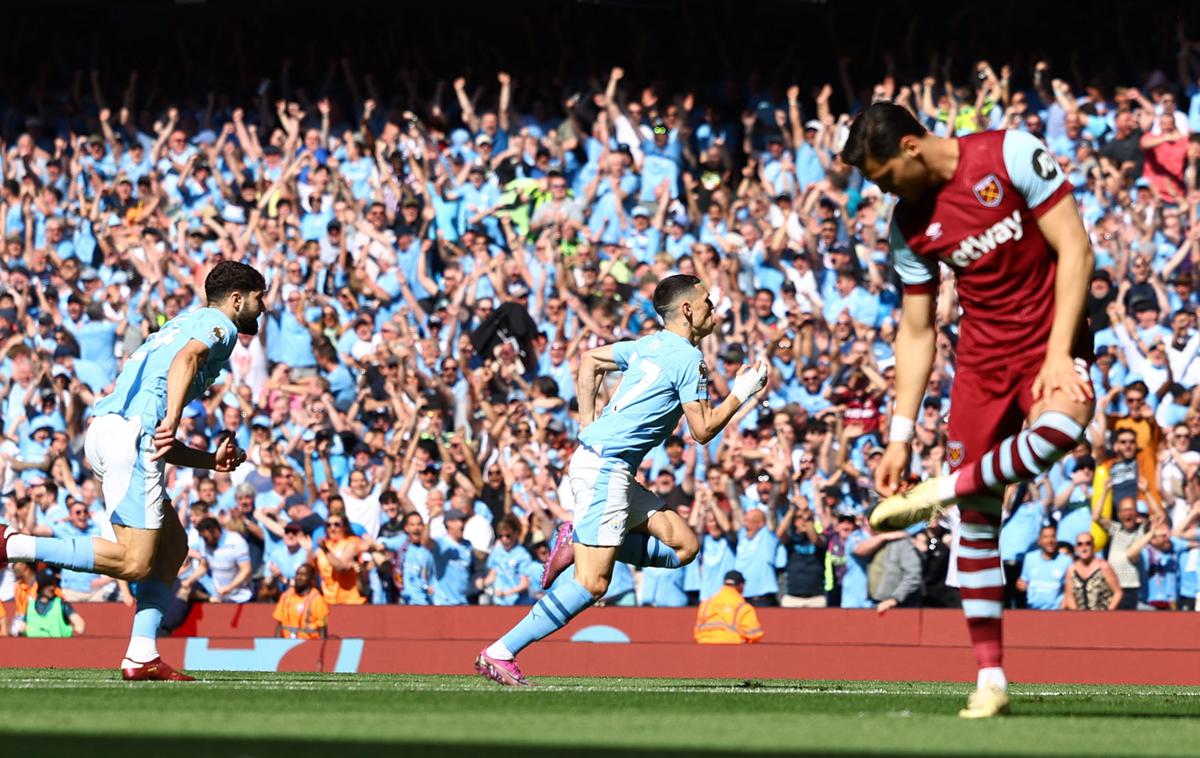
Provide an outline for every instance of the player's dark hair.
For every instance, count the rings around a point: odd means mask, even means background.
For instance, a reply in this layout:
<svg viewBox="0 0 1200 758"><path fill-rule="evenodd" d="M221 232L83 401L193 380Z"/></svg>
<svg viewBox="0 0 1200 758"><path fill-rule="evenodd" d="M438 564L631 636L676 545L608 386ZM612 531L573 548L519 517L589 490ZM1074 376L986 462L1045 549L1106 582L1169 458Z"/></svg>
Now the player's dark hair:
<svg viewBox="0 0 1200 758"><path fill-rule="evenodd" d="M196 526L197 532L202 532L221 531L221 526L219 521L213 517L207 517L200 520Z"/></svg>
<svg viewBox="0 0 1200 758"><path fill-rule="evenodd" d="M660 282L656 288L652 300L655 311L665 319L667 314L681 297L691 292L701 281L698 277L684 274L676 274L668 277Z"/></svg>
<svg viewBox="0 0 1200 758"><path fill-rule="evenodd" d="M862 169L868 156L882 163L900 153L900 140L905 135L923 136L927 130L906 108L892 103L881 102L873 104L856 117L850 128L841 156L843 162Z"/></svg>
<svg viewBox="0 0 1200 758"><path fill-rule="evenodd" d="M205 280L205 296L209 305L219 303L235 292L247 293L266 290L266 284L263 275L251 266L235 261L226 260L219 263L210 271Z"/></svg>

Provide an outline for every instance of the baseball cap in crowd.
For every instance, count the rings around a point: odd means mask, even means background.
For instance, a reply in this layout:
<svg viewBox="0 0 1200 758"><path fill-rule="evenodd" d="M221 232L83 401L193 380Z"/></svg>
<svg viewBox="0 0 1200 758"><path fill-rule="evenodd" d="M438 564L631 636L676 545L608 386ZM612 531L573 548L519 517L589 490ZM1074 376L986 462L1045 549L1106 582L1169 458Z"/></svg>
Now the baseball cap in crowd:
<svg viewBox="0 0 1200 758"><path fill-rule="evenodd" d="M93 145L97 144L101 145L104 144L104 140L101 134L91 134L87 141L89 145Z"/></svg>
<svg viewBox="0 0 1200 758"><path fill-rule="evenodd" d="M251 422L251 427L259 427L270 428L271 424L270 419L265 415L261 415L254 416Z"/></svg>
<svg viewBox="0 0 1200 758"><path fill-rule="evenodd" d="M284 499L283 505L285 510L297 506L308 505L308 500L306 496L302 494L293 494Z"/></svg>
<svg viewBox="0 0 1200 758"><path fill-rule="evenodd" d="M452 508L444 512L443 521L446 522L453 520L458 520L465 521L467 518L466 513L461 510L456 508Z"/></svg>
<svg viewBox="0 0 1200 758"><path fill-rule="evenodd" d="M1138 178L1135 182L1134 187L1140 189L1152 189L1152 186L1150 182L1147 178L1143 176Z"/></svg>
<svg viewBox="0 0 1200 758"><path fill-rule="evenodd" d="M221 211L221 216L222 220L228 223L239 224L246 224L246 216L245 209L239 205L228 205Z"/></svg>
<svg viewBox="0 0 1200 758"><path fill-rule="evenodd" d="M517 282L509 285L507 289L509 296L514 297L521 297L528 296L530 292L529 288L524 284Z"/></svg>
<svg viewBox="0 0 1200 758"><path fill-rule="evenodd" d="M49 585L58 586L59 584L59 577L54 571L49 568L44 568L36 573L36 580L39 586L40 587Z"/></svg>
<svg viewBox="0 0 1200 758"><path fill-rule="evenodd" d="M724 350L718 356L721 360L731 362L743 362L746 356L745 349L743 345L739 343L729 343Z"/></svg>
<svg viewBox="0 0 1200 758"><path fill-rule="evenodd" d="M284 531L297 534L302 534L305 532L303 523L299 521L291 521L284 526Z"/></svg>
<svg viewBox="0 0 1200 758"><path fill-rule="evenodd" d="M439 297L435 303L435 310L439 310L448 309L450 305L449 299L445 297Z"/></svg>
<svg viewBox="0 0 1200 758"><path fill-rule="evenodd" d="M638 206L632 211L631 215L634 217L649 217L650 215L649 211L645 207Z"/></svg>
<svg viewBox="0 0 1200 758"><path fill-rule="evenodd" d="M734 570L729 570L724 577L724 584L729 585L745 585L745 580L744 576L740 571Z"/></svg>
<svg viewBox="0 0 1200 758"><path fill-rule="evenodd" d="M808 130L821 131L824 126L820 120L816 119L811 119L805 123L805 129Z"/></svg>
<svg viewBox="0 0 1200 758"><path fill-rule="evenodd" d="M1089 455L1085 455L1076 460L1076 470L1090 469L1095 471L1096 465L1095 459Z"/></svg>
<svg viewBox="0 0 1200 758"><path fill-rule="evenodd" d="M79 277L81 281L87 281L94 280L99 278L98 272L94 267L88 266L81 271Z"/></svg>
<svg viewBox="0 0 1200 758"><path fill-rule="evenodd" d="M1090 281L1102 280L1109 284L1112 284L1111 276L1107 270L1100 269L1093 272Z"/></svg>
<svg viewBox="0 0 1200 758"><path fill-rule="evenodd" d="M480 146L484 144L491 145L493 142L492 137L485 133L481 133L475 138L475 142L476 146Z"/></svg>
<svg viewBox="0 0 1200 758"><path fill-rule="evenodd" d="M559 418L552 418L547 425L547 430L553 433L561 433L565 432L565 425Z"/></svg>

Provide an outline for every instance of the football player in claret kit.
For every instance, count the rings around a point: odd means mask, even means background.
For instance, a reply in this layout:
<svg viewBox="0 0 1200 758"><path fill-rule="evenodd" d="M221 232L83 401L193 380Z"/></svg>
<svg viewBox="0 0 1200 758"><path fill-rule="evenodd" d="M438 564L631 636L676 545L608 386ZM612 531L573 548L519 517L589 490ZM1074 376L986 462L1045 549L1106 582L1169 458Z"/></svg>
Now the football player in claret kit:
<svg viewBox="0 0 1200 758"><path fill-rule="evenodd" d="M645 455L668 439L685 414L692 436L705 445L725 427L741 405L763 390L770 373L764 360L743 368L733 380L729 396L716 406L709 403L707 369L697 344L717 326L707 290L695 276L673 274L657 284L652 305L664 321L664 330L646 337L596 348L583 355L577 379L580 421L584 427L567 472L573 498L575 523L561 526L541 583L548 591L512 630L480 652L475 662L477 672L503 685L528 685L514 657L530 644L555 632L606 593L616 562L673 569L693 561L698 549L697 537L684 519L634 478ZM619 386L599 416L595 405L601 378L608 371L624 372ZM574 573L564 573L573 562Z"/></svg>
<svg viewBox="0 0 1200 758"><path fill-rule="evenodd" d="M899 529L928 519L957 502L962 520L956 566L963 606L979 670L977 689L960 715L967 718L991 717L1008 709L1007 682L1002 667L1001 613L1004 589L998 542L1004 486L1037 477L1075 446L1092 416L1094 402L1088 372L1092 354L1084 307L1093 265L1090 243L1064 175L1043 143L1021 131L988 131L956 139L932 136L905 107L877 102L860 114L851 127L841 158L882 189L899 197L890 234L894 266L903 285L902 312L896 339L895 401L886 451L876 473L876 486L884 498L869 515L876 530ZM914 425L935 354L935 310L940 263L953 270L962 316L948 432L947 456L952 472L905 489Z"/></svg>
<svg viewBox="0 0 1200 758"><path fill-rule="evenodd" d="M84 444L85 456L101 485L111 529L108 537L69 539L33 537L4 526L0 542L0 567L7 561L34 563L40 561L77 571L94 572L137 583L132 636L120 668L125 680L192 681L192 677L177 672L159 658L156 638L175 578L187 554L187 536L174 509L165 498L165 464L229 472L245 461L245 454L227 437L211 452L190 448L175 438L184 407L207 391L227 364L239 334L257 334L266 286L263 276L250 265L224 260L209 272L204 283L207 306L170 319L127 359L111 393L96 402Z"/></svg>

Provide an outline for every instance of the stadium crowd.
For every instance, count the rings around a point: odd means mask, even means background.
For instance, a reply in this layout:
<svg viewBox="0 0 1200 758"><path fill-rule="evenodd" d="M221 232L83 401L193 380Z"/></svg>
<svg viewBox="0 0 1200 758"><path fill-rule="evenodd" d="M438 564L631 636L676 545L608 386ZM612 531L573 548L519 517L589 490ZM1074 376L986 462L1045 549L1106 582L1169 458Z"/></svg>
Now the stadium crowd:
<svg viewBox="0 0 1200 758"><path fill-rule="evenodd" d="M765 356L774 370L762 403L746 405L724 433L702 447L682 429L644 463L642 480L701 534L701 556L683 570L618 568L606 604L692 606L716 593L735 568L752 604L803 607L953 606L952 515L907 532L871 534L863 515L877 499L871 483L888 424L900 290L888 263L890 199L836 157L849 123L864 101L886 99L906 105L938 135L1020 128L1045 141L1073 186L1097 255L1087 307L1097 355L1091 374L1099 407L1085 443L1037 482L1008 491L1001 545L1012 605L1039 608L1195 609L1200 517L1200 334L1196 322L1200 268L1200 91L1187 46L1178 72L1156 72L1124 87L1082 86L1041 60L1021 69L979 61L967 81L887 75L861 96L849 83L786 86L773 96L742 97L740 107L654 86L651 77L614 66L556 104L518 108L523 81L502 71L442 82L423 100L388 99L343 60L328 98L263 83L256 99L147 105L136 72L115 92L92 71L62 101L16 117L21 125L1 147L4 244L0 265L0 486L5 520L38 535L102 535L105 514L81 447L90 409L134 350L172 316L203 305L199 285L213 264L229 258L256 265L270 285L261 335L241 338L227 373L183 414L186 441L204 449L231 434L250 460L230 475L169 468L170 501L189 530L191 549L167 624L179 624L191 603L274 601L307 564L327 604L527 604L537 598L548 539L571 512L564 472L577 434L574 371L582 351L659 328L649 295L670 272L696 274L709 289L722 325L703 345L715 400L744 363ZM960 451L945 436L959 315L950 270L943 267L936 363L917 428L912 476L941 472ZM66 571L60 578L65 603L132 599L127 587L101 576ZM8 569L0 597L18 596L17 623L38 582L32 569Z"/></svg>

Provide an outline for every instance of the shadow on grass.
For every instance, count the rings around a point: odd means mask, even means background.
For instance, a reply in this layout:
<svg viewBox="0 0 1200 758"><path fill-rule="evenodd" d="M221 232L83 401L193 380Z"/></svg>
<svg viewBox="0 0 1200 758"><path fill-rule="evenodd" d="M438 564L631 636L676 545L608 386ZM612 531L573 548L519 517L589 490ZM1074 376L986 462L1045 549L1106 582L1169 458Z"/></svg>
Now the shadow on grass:
<svg viewBox="0 0 1200 758"><path fill-rule="evenodd" d="M773 751L737 749L697 750L693 748L673 748L668 745L651 748L610 746L577 746L493 745L485 743L453 744L398 740L394 741L344 740L329 741L273 738L251 739L230 737L77 735L39 734L3 735L5 755L86 755L90 757L181 756L204 758L328 758L332 755L384 755L449 756L472 755L502 756L567 755L577 758L600 758L604 756L696 756L703 758L765 754L797 756L868 756L872 758L887 756L923 756L953 753L917 748L910 750L887 746L871 751L857 750L806 749L804 745ZM970 758L999 758L1012 755L1007 752L990 753L972 752ZM1059 754L1021 752L1027 758L1056 758Z"/></svg>

